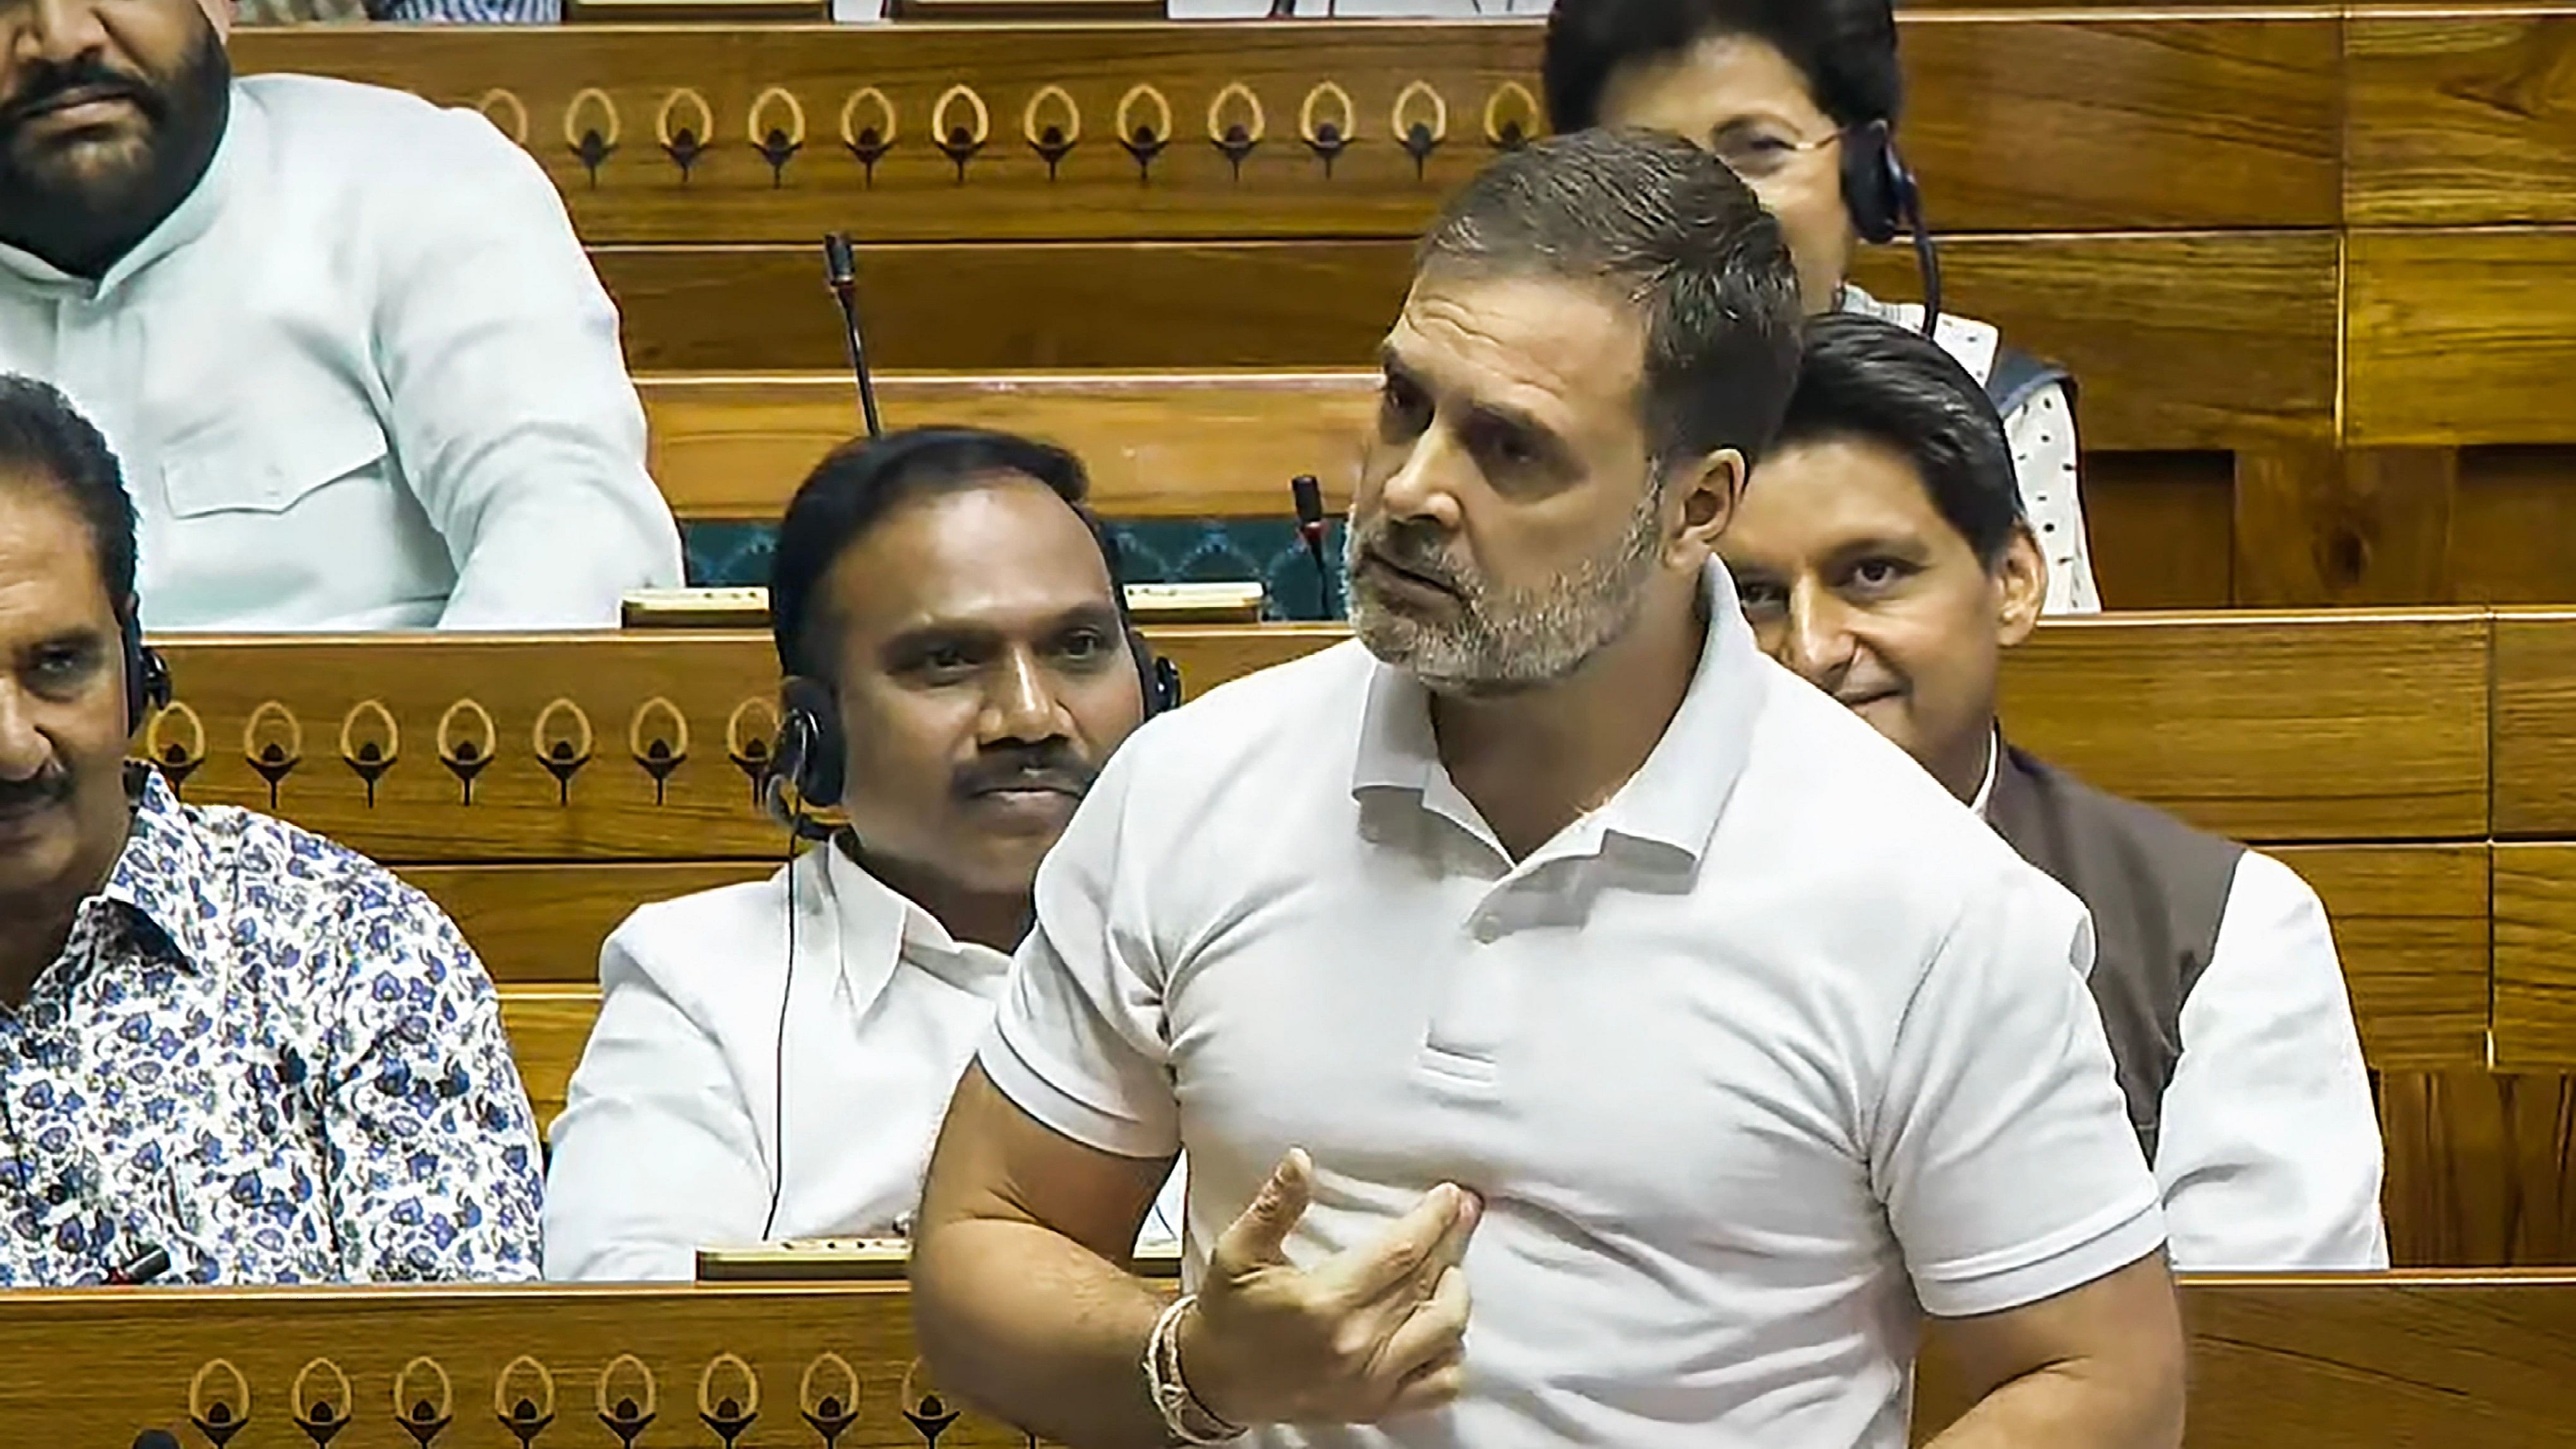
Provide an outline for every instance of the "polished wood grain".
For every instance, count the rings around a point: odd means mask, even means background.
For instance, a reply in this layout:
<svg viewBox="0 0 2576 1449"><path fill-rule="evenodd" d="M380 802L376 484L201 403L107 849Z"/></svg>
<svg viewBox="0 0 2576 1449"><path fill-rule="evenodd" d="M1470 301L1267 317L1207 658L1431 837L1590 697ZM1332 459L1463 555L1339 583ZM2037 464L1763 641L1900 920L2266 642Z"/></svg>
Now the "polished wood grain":
<svg viewBox="0 0 2576 1449"><path fill-rule="evenodd" d="M2512 1072L2468 1070L2386 1073L2378 1084L2386 1163L2385 1208L2394 1263L2408 1265L2576 1264L2576 1076L2562 1071Z"/></svg>
<svg viewBox="0 0 2576 1449"><path fill-rule="evenodd" d="M2252 449L2238 454L2234 503L2234 601L2273 607L2323 603L2339 606L2400 605L2447 598L2450 588L2450 530L2458 482L2455 452L2436 448L2338 449L2328 438Z"/></svg>
<svg viewBox="0 0 2576 1449"><path fill-rule="evenodd" d="M2190 1341L2190 1402L2186 1449L2417 1449L2530 1449L2559 1441L2576 1408L2562 1365L2576 1349L2576 1277L2554 1272L2486 1275L2401 1274L2347 1278L2218 1276L2184 1277L2180 1294ZM1918 1445L1968 1407L1935 1327L1922 1369L1914 1437Z"/></svg>
<svg viewBox="0 0 2576 1449"><path fill-rule="evenodd" d="M2538 604L2576 600L2576 531L2565 527L2564 510L2576 482L2576 446L2507 445L2456 450L2459 479L2450 526L2446 601L2463 603Z"/></svg>
<svg viewBox="0 0 2576 1449"><path fill-rule="evenodd" d="M855 1419L837 1439L844 1449L896 1449L936 1440L945 1449L1020 1449L1027 1436L972 1416L927 1434L905 1415L954 1415L956 1406L925 1404L938 1387L916 1364L903 1284L676 1288L431 1288L15 1293L0 1323L0 1349L19 1369L0 1377L0 1429L20 1444L126 1446L153 1428L194 1449L211 1441L191 1418L212 1421L218 1401L239 1434L234 1449L308 1449L315 1439L296 1423L327 1399L341 1427L323 1434L333 1449L599 1449L622 1441L601 1419L628 1401L640 1417L650 1383L652 1422L636 1436L637 1447L722 1443L702 1418L730 1398L748 1409L756 1391L758 1415L741 1444L818 1449L827 1441L804 1417L825 1395L853 1400L843 1369L856 1375ZM535 1419L553 1410L523 1443L502 1420L526 1398ZM426 1400L426 1420L405 1423Z"/></svg>
<svg viewBox="0 0 2576 1449"><path fill-rule="evenodd" d="M2576 7L2545 5L2424 6L2389 14L2362 10L2347 22L2348 165L2345 207L2350 222L2363 226L2454 225L2576 221Z"/></svg>
<svg viewBox="0 0 2576 1449"><path fill-rule="evenodd" d="M2336 242L2328 232L1959 238L1946 247L1950 307L1997 324L2017 345L2063 362L2080 376L2083 442L2098 450L2236 448L2260 440L2330 435L2335 391ZM1401 305L1412 267L1406 242L863 247L860 282L872 361L881 369L984 374L1042 369L1348 369L1368 366ZM602 250L594 255L625 319L629 360L639 373L805 372L846 377L838 313L820 287L819 255L806 248L654 248ZM1865 257L1860 279L1891 296L1910 291L1910 261L1894 250Z"/></svg>
<svg viewBox="0 0 2576 1449"><path fill-rule="evenodd" d="M2494 820L2498 836L2576 836L2576 611L2535 609L2498 611L2494 628Z"/></svg>
<svg viewBox="0 0 2576 1449"><path fill-rule="evenodd" d="M598 1010L599 994L595 987L514 985L503 989L500 998L503 1025L541 1133L550 1136L553 1122L563 1110L570 1077L579 1063Z"/></svg>
<svg viewBox="0 0 2576 1449"><path fill-rule="evenodd" d="M778 868L779 861L694 861L672 860L629 863L405 866L397 873L425 892L454 919L496 981L584 987L597 983L600 947L609 933L639 906L764 877Z"/></svg>
<svg viewBox="0 0 2576 1449"><path fill-rule="evenodd" d="M1269 516L1290 512L1289 480L1302 473L1320 478L1329 510L1346 509L1376 410L1377 374L1347 370L1318 372L1090 373L883 376L876 381L881 410L889 428L934 423L985 426L1049 440L1072 450L1088 465L1094 507L1113 518ZM853 386L845 376L790 374L765 377L660 377L641 380L651 439L651 472L680 519L776 519L811 466L857 431Z"/></svg>
<svg viewBox="0 0 2576 1449"><path fill-rule="evenodd" d="M1292 24L804 27L427 29L391 45L365 31L318 29L245 35L234 49L242 70L303 70L388 85L490 113L548 169L586 239L603 242L802 242L836 226L895 241L1411 236L1443 195L1515 136L1535 132L1539 23L1298 23ZM2338 19L2331 7L2312 6L2257 19L2225 13L1907 16L1908 148L1944 228L1963 231L2331 226L2338 209ZM842 110L870 88L893 109L893 142L871 169L844 143ZM1165 142L1144 168L1119 141L1142 122ZM1345 143L1328 168L1305 138L1336 119ZM1397 136L1419 122L1436 143L1419 167ZM616 140L593 171L576 153L585 132L606 140ZM803 145L774 164L757 143L774 131ZM667 145L685 128L701 149L683 169ZM1050 168L1042 146L1050 125L1069 146ZM1154 86L1169 108L1127 99L1138 85ZM981 140L960 162L935 142ZM863 101L850 134L883 117Z"/></svg>
<svg viewBox="0 0 2576 1449"><path fill-rule="evenodd" d="M2356 229L2348 237L2348 337L2345 438L2358 445L2576 442L2576 407L2569 406L2569 378L2576 373L2576 228L2552 227L2495 231Z"/></svg>
<svg viewBox="0 0 2576 1449"><path fill-rule="evenodd" d="M2006 660L2001 715L2015 740L2107 789L2158 805L2208 829L2258 841L2482 838L2487 822L2487 620L2478 611L2270 613L2115 616L2049 622Z"/></svg>
<svg viewBox="0 0 2576 1449"><path fill-rule="evenodd" d="M2494 1065L2501 1070L2576 1070L2576 846L2557 844L2503 844L2496 847L2494 869Z"/></svg>
<svg viewBox="0 0 2576 1449"><path fill-rule="evenodd" d="M2221 609L2234 601L2234 458L2223 451L2108 452L2089 447L2081 460L2081 491L2099 594L2108 610Z"/></svg>
<svg viewBox="0 0 2576 1449"><path fill-rule="evenodd" d="M2477 1067L2487 1064L2490 952L2489 851L2480 844L2441 846L2318 846L2277 848L2273 851L2316 891L2328 913L2367 1061L2378 1070ZM2570 1043L2557 1060L2576 1068L2576 1043Z"/></svg>

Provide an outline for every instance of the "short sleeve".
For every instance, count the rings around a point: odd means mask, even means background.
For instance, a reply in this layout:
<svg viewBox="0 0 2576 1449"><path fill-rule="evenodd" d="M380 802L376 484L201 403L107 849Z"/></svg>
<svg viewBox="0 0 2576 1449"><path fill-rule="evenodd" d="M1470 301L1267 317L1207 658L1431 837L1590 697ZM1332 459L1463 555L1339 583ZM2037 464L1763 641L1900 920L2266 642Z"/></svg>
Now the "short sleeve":
<svg viewBox="0 0 2576 1449"><path fill-rule="evenodd" d="M2048 570L2048 614L2093 614L2102 608L2090 558L2089 540L2079 488L2079 459L2073 406L2063 383L2053 383L2034 392L2005 419L2026 514L2039 543Z"/></svg>
<svg viewBox="0 0 2576 1449"><path fill-rule="evenodd" d="M1156 870L1131 857L1136 800L1129 789L1136 752L1133 742L1113 759L1037 873L1034 924L1019 950L1009 989L977 1061L1001 1092L1032 1117L1059 1134L1100 1151L1136 1158L1169 1157L1179 1150L1178 1112L1170 1076L1163 1011L1164 970L1150 928L1146 890Z"/></svg>
<svg viewBox="0 0 2576 1449"><path fill-rule="evenodd" d="M1872 1170L1921 1302L1935 1316L1958 1317L2004 1311L2065 1292L2118 1270L2154 1251L2166 1238L2157 1189L2128 1119L2105 1036L2085 982L2092 949L2090 920L2077 900L2034 871L2015 872L1966 908L1922 977L1898 1029L1871 1138Z"/></svg>

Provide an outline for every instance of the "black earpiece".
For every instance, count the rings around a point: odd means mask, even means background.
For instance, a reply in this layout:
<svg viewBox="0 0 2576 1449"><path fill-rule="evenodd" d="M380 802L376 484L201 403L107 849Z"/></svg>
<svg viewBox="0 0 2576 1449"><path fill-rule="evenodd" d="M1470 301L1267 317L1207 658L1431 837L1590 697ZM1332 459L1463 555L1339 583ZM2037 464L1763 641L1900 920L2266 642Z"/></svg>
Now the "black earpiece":
<svg viewBox="0 0 2576 1449"><path fill-rule="evenodd" d="M131 610L120 617L120 640L129 738L154 712L168 706L174 697L171 678L163 657L143 643L139 618Z"/></svg>
<svg viewBox="0 0 2576 1449"><path fill-rule="evenodd" d="M801 676L791 678L782 686L782 717L765 794L770 815L806 838L818 838L827 833L814 824L813 810L838 804L844 784L845 748L835 700L829 688L818 681Z"/></svg>
<svg viewBox="0 0 2576 1449"><path fill-rule="evenodd" d="M1923 336L1933 335L1942 311L1942 282L1938 251L1924 215L1920 184L1898 149L1887 121L1883 117L1845 131L1841 153L1841 189L1857 235L1871 244L1885 244L1909 232L1915 249L1924 296Z"/></svg>

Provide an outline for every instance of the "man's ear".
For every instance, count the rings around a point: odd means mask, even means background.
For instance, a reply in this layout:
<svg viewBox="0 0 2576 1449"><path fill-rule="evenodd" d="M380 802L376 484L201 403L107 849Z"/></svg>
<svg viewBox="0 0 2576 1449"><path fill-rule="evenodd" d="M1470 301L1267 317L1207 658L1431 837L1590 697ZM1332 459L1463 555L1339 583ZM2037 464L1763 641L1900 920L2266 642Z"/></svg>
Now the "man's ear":
<svg viewBox="0 0 2576 1449"><path fill-rule="evenodd" d="M2017 521L1993 570L2000 644L2008 649L2028 638L2045 607L2047 587L2047 567L2038 542L2028 523Z"/></svg>
<svg viewBox="0 0 2576 1449"><path fill-rule="evenodd" d="M1750 469L1742 452L1729 448L1704 455L1692 462L1677 465L1664 485L1677 505L1677 531L1666 558L1677 567L1697 568L1715 551L1716 543L1730 525L1741 500Z"/></svg>

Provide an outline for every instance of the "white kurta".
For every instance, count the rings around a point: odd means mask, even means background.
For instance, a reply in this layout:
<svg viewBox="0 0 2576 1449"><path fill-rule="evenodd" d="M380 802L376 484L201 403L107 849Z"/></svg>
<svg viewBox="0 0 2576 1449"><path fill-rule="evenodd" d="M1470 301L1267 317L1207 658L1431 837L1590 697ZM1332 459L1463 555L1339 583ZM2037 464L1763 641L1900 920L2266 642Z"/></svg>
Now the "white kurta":
<svg viewBox="0 0 2576 1449"><path fill-rule="evenodd" d="M401 92L312 77L264 74L235 82L228 128L206 178L162 225L94 284L0 245L0 368L54 382L100 427L120 456L139 517L143 618L154 629L536 628L615 624L623 591L680 581L677 527L645 469L644 417L621 358L617 317L541 168L477 113L438 109Z"/></svg>
<svg viewBox="0 0 2576 1449"><path fill-rule="evenodd" d="M953 938L933 919L836 849L815 849L764 881L725 887L637 909L602 949L600 1015L552 1133L543 1250L550 1279L667 1280L693 1277L697 1247L760 1241L774 1184L784 1174L773 1238L892 1235L909 1225L944 1111L1007 982L1009 957ZM779 1033L793 883L795 973L783 1047ZM1170 1213L1149 1219L1140 1242L1176 1239L1178 1172L1174 1173ZM785 1062L783 1157L778 1064Z"/></svg>

